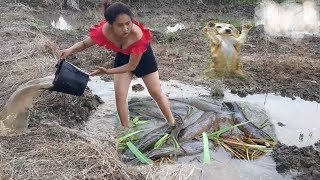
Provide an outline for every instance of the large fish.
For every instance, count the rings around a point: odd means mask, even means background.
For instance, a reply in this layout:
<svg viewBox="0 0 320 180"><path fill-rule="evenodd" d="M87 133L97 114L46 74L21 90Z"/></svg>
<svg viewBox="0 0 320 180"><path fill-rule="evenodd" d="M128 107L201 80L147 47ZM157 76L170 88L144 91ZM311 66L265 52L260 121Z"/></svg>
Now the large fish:
<svg viewBox="0 0 320 180"><path fill-rule="evenodd" d="M212 131L214 132L218 131L222 129L231 127L235 125L233 119L233 114L228 112L223 112L225 113L221 113L217 114L217 118L216 119L213 123ZM244 135L244 133L236 127L235 127L222 134L221 137L228 137L232 135Z"/></svg>
<svg viewBox="0 0 320 180"><path fill-rule="evenodd" d="M198 98L174 98L176 99L172 99L172 101L176 101L185 103L195 107L200 110L204 111L221 112L222 104L213 102L210 102L206 100Z"/></svg>
<svg viewBox="0 0 320 180"><path fill-rule="evenodd" d="M175 128L172 126L170 126L166 124L163 125L153 130L140 140L134 145L142 152L145 152L151 149L157 141L167 133L170 134L170 132ZM127 149L123 155L123 159L126 163L127 162L135 158L133 153L132 153L130 149Z"/></svg>
<svg viewBox="0 0 320 180"><path fill-rule="evenodd" d="M185 130L185 128L199 120L199 118L206 112L197 109L195 108L190 108L190 110L187 116L184 120L183 130L184 128Z"/></svg>
<svg viewBox="0 0 320 180"><path fill-rule="evenodd" d="M129 104L129 111L132 112L137 113L142 116L146 116L155 118L159 118L160 119L165 117L163 115L159 108L153 100L141 100L143 101L136 102Z"/></svg>
<svg viewBox="0 0 320 180"><path fill-rule="evenodd" d="M163 157L168 156L186 156L196 154L203 152L203 142L201 141L191 140L193 141L188 141L182 142L179 144L180 146L176 148L172 146L168 146L151 150L145 153L145 155L149 158L153 160L156 160ZM139 162L136 158L129 163L130 164L139 164ZM214 145L212 141L209 141L209 147L210 149L214 149Z"/></svg>
<svg viewBox="0 0 320 180"><path fill-rule="evenodd" d="M200 135L204 132L208 131L212 126L216 116L217 115L213 112L205 112L198 120L181 131L181 133L179 137L179 141L191 140L192 139Z"/></svg>
<svg viewBox="0 0 320 180"><path fill-rule="evenodd" d="M129 103L129 111L135 114L138 114L143 117L150 117L154 118L163 119L164 117L157 104L151 99L144 99L140 101L136 101ZM183 118L181 119L185 119L188 113L190 107L188 104L176 102L170 102L170 106L173 113L178 114Z"/></svg>
<svg viewBox="0 0 320 180"><path fill-rule="evenodd" d="M252 123L250 122L237 127L244 132L246 136L253 138L260 139L272 139L268 134L261 130ZM225 102L225 103L229 108L230 110L234 112L233 117L235 124L238 124L243 123L248 121L240 109L239 105L235 102Z"/></svg>

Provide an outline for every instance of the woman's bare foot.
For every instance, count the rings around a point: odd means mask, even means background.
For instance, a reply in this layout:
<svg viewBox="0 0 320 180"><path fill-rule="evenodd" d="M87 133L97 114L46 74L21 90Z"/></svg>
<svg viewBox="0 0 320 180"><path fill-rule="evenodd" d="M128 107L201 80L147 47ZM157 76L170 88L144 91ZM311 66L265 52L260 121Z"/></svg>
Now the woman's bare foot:
<svg viewBox="0 0 320 180"><path fill-rule="evenodd" d="M175 121L171 122L167 121L167 124L170 126L175 126Z"/></svg>

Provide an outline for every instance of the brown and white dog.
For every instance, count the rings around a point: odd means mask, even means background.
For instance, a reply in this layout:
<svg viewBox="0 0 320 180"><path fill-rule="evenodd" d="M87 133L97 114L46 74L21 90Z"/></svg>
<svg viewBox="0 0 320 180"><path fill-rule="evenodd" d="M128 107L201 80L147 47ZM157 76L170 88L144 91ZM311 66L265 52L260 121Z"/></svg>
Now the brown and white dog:
<svg viewBox="0 0 320 180"><path fill-rule="evenodd" d="M206 24L206 26L202 29L205 34L209 40L209 42L212 59L208 69L204 72L207 77L211 78L215 76L223 76L227 77L234 76L242 76L243 74L240 68L240 57L239 59L240 46L245 42L247 35L249 31L253 26L252 24L246 24L242 25L242 31L240 35L239 31L231 24L223 23L215 23L211 21Z"/></svg>

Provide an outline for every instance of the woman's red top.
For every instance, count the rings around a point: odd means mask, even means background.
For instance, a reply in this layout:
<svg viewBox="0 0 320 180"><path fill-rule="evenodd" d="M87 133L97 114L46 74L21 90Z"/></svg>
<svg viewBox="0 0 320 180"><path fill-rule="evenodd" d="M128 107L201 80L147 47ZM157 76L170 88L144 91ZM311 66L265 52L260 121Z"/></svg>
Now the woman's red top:
<svg viewBox="0 0 320 180"><path fill-rule="evenodd" d="M111 50L115 52L120 52L127 55L134 54L141 54L147 50L147 43L151 42L151 37L150 30L144 27L144 25L137 22L138 21L133 21L133 23L137 25L142 30L143 34L141 38L137 41L131 44L128 48L124 49L122 49L113 44L112 42L103 35L102 30L103 25L106 23L106 19L99 24L95 25L92 27L90 29L89 35L93 40L95 42L101 47L104 46L106 49Z"/></svg>

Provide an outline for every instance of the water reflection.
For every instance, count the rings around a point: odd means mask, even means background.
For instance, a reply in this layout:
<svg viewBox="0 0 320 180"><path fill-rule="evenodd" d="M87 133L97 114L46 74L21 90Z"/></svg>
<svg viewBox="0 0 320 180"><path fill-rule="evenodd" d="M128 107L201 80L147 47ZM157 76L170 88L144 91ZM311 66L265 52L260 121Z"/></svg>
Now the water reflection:
<svg viewBox="0 0 320 180"><path fill-rule="evenodd" d="M239 101L246 102L254 103L261 106L264 106L271 120L276 126L276 131L279 141L288 145L295 145L300 147L314 144L318 140L320 139L320 123L319 118L320 116L319 103L312 101L306 101L298 97L294 100L284 97L279 96L272 94L261 94L249 95L246 97L242 98L234 94L228 93L230 92L225 92L225 100Z"/></svg>

